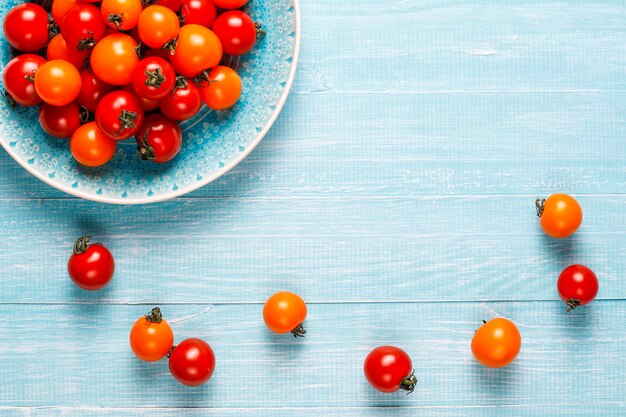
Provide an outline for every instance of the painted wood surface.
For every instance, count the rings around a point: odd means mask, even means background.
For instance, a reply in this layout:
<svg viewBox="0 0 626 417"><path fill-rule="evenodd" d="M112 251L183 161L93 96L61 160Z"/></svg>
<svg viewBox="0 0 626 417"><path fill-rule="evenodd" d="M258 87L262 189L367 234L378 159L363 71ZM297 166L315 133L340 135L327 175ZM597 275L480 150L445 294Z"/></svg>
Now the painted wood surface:
<svg viewBox="0 0 626 417"><path fill-rule="evenodd" d="M0 380L0 416L214 416L263 417L302 416L374 417L395 416L605 416L626 414L626 302L625 268L626 232L626 5L620 0L454 0L362 1L302 0L303 46L299 74L286 107L270 134L246 161L215 183L177 201L146 207L111 207L73 199L31 178L4 153L0 154ZM126 342L132 322L156 303L164 308L178 338L201 336L213 345L219 361L215 377L207 387L190 390L174 383L164 363L148 365L134 359ZM103 292L89 295L72 287L64 268L74 237L91 233L115 252L119 270L113 284ZM360 372L367 350L384 343L398 344L411 354L420 381L414 395L381 395L367 386ZM481 319L504 315L518 322L524 341L521 356L511 367L497 371L483 369L473 362L468 344ZM534 211L534 198L559 191L576 194L586 212L582 229L572 240L554 241L541 234ZM280 288L298 291L309 303L308 336L303 340L268 335L261 320L262 301ZM601 282L600 301L567 315L558 299L554 284L560 269L573 262L585 263L597 272Z"/></svg>

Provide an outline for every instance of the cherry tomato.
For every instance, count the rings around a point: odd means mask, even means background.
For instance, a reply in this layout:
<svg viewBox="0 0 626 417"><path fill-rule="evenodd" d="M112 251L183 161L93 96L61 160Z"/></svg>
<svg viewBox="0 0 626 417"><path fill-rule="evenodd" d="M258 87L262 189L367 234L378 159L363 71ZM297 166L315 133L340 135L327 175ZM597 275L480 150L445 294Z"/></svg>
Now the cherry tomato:
<svg viewBox="0 0 626 417"><path fill-rule="evenodd" d="M537 213L540 218L540 223L545 233L554 238L564 238L569 236L576 232L582 221L583 216L581 207L574 198L566 194L556 193L543 200L537 199L536 201Z"/></svg>
<svg viewBox="0 0 626 417"><path fill-rule="evenodd" d="M241 95L242 87L242 83L238 74L231 68L223 66L216 66L209 72L209 82L200 82L200 90L206 106L214 110L223 110L232 106L237 102Z"/></svg>
<svg viewBox="0 0 626 417"><path fill-rule="evenodd" d="M80 163L89 167L97 167L103 165L111 160L115 154L117 142L113 139L103 133L98 127L96 122L90 122L83 125L75 131L70 140L70 147L73 157Z"/></svg>
<svg viewBox="0 0 626 417"><path fill-rule="evenodd" d="M12 100L24 106L35 106L43 101L37 93L34 82L34 77L39 68L46 63L45 59L38 55L28 54L18 56L10 61L4 69L3 76L3 85L10 97L8 101Z"/></svg>
<svg viewBox="0 0 626 417"><path fill-rule="evenodd" d="M91 55L91 65L93 72L98 78L107 83L113 85L124 85L129 84L132 80L133 71L138 64L139 60L135 51L138 45L137 41L125 34L119 33L108 35L99 42L94 48Z"/></svg>
<svg viewBox="0 0 626 417"><path fill-rule="evenodd" d="M135 70L133 76L133 87L135 92L141 97L153 100L158 100L163 98L171 92L176 82L176 75L174 70L170 63L159 57L149 57L141 60Z"/></svg>
<svg viewBox="0 0 626 417"><path fill-rule="evenodd" d="M471 346L472 351L475 357L482 365L493 368L500 368L509 365L517 356L521 347L521 337L519 331L513 322L505 318L496 318L487 322L476 331L472 339Z"/></svg>
<svg viewBox="0 0 626 417"><path fill-rule="evenodd" d="M61 34L57 34L50 42L46 51L48 61L49 60L61 59L69 62L79 70L83 68L90 54L90 50L87 49L80 51L76 48L69 48L65 40Z"/></svg>
<svg viewBox="0 0 626 417"><path fill-rule="evenodd" d="M156 307L151 310L149 314L138 319L132 327L130 334L130 346L135 355L141 360L151 362L160 360L168 354L173 346L174 338L172 330L168 323L162 318L162 314L160 308Z"/></svg>
<svg viewBox="0 0 626 417"><path fill-rule="evenodd" d="M80 126L85 117L81 112L80 106L75 101L67 105L58 107L50 105L46 103L42 105L39 111L39 122L43 130L48 134L54 137L61 138L69 138Z"/></svg>
<svg viewBox="0 0 626 417"><path fill-rule="evenodd" d="M164 163L172 160L179 152L182 146L182 133L180 127L175 121L160 114L153 114L146 117L144 123L136 135L137 146L140 158L158 163Z"/></svg>
<svg viewBox="0 0 626 417"><path fill-rule="evenodd" d="M239 8L243 6L248 3L248 0L212 0L215 5L223 9L232 9Z"/></svg>
<svg viewBox="0 0 626 417"><path fill-rule="evenodd" d="M559 276L557 283L557 287L560 297L567 305L567 312L579 306L589 304L597 295L599 288L598 279L592 270L583 265L577 264L569 266L563 270Z"/></svg>
<svg viewBox="0 0 626 417"><path fill-rule="evenodd" d="M113 91L114 87L102 81L94 75L91 70L85 68L80 71L82 86L81 90L77 98L77 102L91 112L95 113L99 101L107 94Z"/></svg>
<svg viewBox="0 0 626 417"><path fill-rule="evenodd" d="M255 23L249 15L239 10L233 10L224 13L218 17L213 26L213 30L221 42L224 53L231 55L242 55L247 53L254 47L257 37L257 31Z"/></svg>
<svg viewBox="0 0 626 417"><path fill-rule="evenodd" d="M79 0L53 0L51 11L52 16L55 22L60 23L67 12L79 2Z"/></svg>
<svg viewBox="0 0 626 417"><path fill-rule="evenodd" d="M103 0L101 4L101 14L104 21L109 27L118 30L127 31L136 27L138 23L139 17L143 9L143 6L141 0Z"/></svg>
<svg viewBox="0 0 626 417"><path fill-rule="evenodd" d="M217 15L217 11L216 8L211 0L184 0L184 3L181 9L181 15L185 24L197 24L209 28L213 25Z"/></svg>
<svg viewBox="0 0 626 417"><path fill-rule="evenodd" d="M106 25L102 19L100 11L96 6L88 4L78 3L69 10L64 16L60 23L61 32L69 47L75 47L79 50L90 49L106 35Z"/></svg>
<svg viewBox="0 0 626 417"><path fill-rule="evenodd" d="M166 7L157 5L146 7L139 17L138 26L138 33L143 43L152 48L166 48L178 36L180 28L180 22L177 16L173 11Z"/></svg>
<svg viewBox="0 0 626 417"><path fill-rule="evenodd" d="M202 106L202 100L199 89L193 82L182 77L178 77L173 91L164 98L159 101L159 107L162 113L168 117L175 120L181 121L190 119L196 115L200 110Z"/></svg>
<svg viewBox="0 0 626 417"><path fill-rule="evenodd" d="M204 71L218 65L222 57L222 47L220 42L216 35L209 29L203 26L192 24L183 26L180 30L179 35L174 55L169 58L177 73L188 78L192 78Z"/></svg>
<svg viewBox="0 0 626 417"><path fill-rule="evenodd" d="M45 63L36 72L34 81L36 90L41 99L47 103L56 106L64 106L74 101L80 92L82 84L80 74L76 68L69 62L62 60L53 60Z"/></svg>
<svg viewBox="0 0 626 417"><path fill-rule="evenodd" d="M263 311L263 318L268 328L275 333L283 334L291 332L296 337L303 337L306 333L302 325L307 315L307 307L303 300L296 294L289 292L278 292L273 295L266 301Z"/></svg>
<svg viewBox="0 0 626 417"><path fill-rule="evenodd" d="M91 291L100 289L106 286L114 276L115 264L113 256L109 250L103 245L99 243L89 244L89 237L85 236L78 239L75 243L73 251L68 263L68 272L70 277L75 284L82 289Z"/></svg>
<svg viewBox="0 0 626 417"><path fill-rule="evenodd" d="M15 48L23 52L35 52L43 48L49 42L48 15L44 8L36 4L30 3L23 3L14 7L9 11L4 20L4 32L7 42Z"/></svg>
<svg viewBox="0 0 626 417"><path fill-rule="evenodd" d="M376 389L382 392L389 393L402 389L410 393L414 391L417 380L414 374L411 360L407 353L401 349L393 346L380 346L371 351L366 358L364 364L364 373L369 383Z"/></svg>
<svg viewBox="0 0 626 417"><path fill-rule="evenodd" d="M117 140L125 140L136 134L143 123L144 115L144 111L141 103L138 97L133 93L122 90L118 90L110 93L103 97L98 104L95 115L95 119L101 131L108 136Z"/></svg>
<svg viewBox="0 0 626 417"><path fill-rule="evenodd" d="M209 345L201 339L191 338L185 340L176 346L172 352L169 359L169 369L174 378L184 385L193 386L201 385L207 382L211 377L215 368L215 356L213 351Z"/></svg>

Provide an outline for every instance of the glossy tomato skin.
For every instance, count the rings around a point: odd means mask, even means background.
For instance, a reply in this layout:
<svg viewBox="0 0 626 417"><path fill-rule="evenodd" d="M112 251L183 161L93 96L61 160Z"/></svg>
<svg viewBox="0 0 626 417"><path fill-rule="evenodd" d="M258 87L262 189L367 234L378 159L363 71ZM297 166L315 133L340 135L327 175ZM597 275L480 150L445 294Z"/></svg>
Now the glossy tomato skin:
<svg viewBox="0 0 626 417"><path fill-rule="evenodd" d="M79 239L75 245L74 251L68 262L68 272L70 277L75 284L82 289L91 291L98 290L106 286L110 282L113 277L115 269L115 262L112 254L106 247L99 243L88 245L89 240L86 236Z"/></svg>
<svg viewBox="0 0 626 417"><path fill-rule="evenodd" d="M56 106L64 106L74 101L78 96L80 92L82 84L80 74L76 68L69 62L62 60L53 60L45 63L36 72L34 81L36 90L41 99L47 103Z"/></svg>
<svg viewBox="0 0 626 417"><path fill-rule="evenodd" d="M395 392L402 388L403 389L412 392L417 381L413 375L413 369L412 362L408 354L401 349L394 346L380 346L371 351L366 358L364 364L364 373L369 383L376 389L382 392L389 393Z"/></svg>
<svg viewBox="0 0 626 417"><path fill-rule="evenodd" d="M193 78L203 71L214 67L218 65L222 57L222 47L219 38L209 29L200 25L190 24L184 26L180 29L178 41L173 55L170 56L170 61L177 73L188 78Z"/></svg>
<svg viewBox="0 0 626 417"><path fill-rule="evenodd" d="M473 353L475 357L482 365L493 368L500 368L508 365L516 359L521 347L521 336L518 329L513 322L505 318L496 318L487 322L478 329L472 338L471 347Z"/></svg>
<svg viewBox="0 0 626 417"><path fill-rule="evenodd" d="M582 222L583 216L582 209L576 200L572 197L566 194L560 193L556 193L543 200L537 199L536 203L537 207L537 212L540 218L540 223L545 233L554 238L563 238L568 237L575 233Z"/></svg>
<svg viewBox="0 0 626 417"><path fill-rule="evenodd" d="M105 36L107 27L103 20L99 8L93 5L84 3L78 3L65 13L60 23L61 32L69 47L80 50L93 48L93 46Z"/></svg>
<svg viewBox="0 0 626 417"><path fill-rule="evenodd" d="M557 283L557 289L561 298L568 306L568 311L577 307L588 304L596 297L599 289L599 285L598 280L594 272L589 268L583 265L576 264L569 266L563 270L559 276Z"/></svg>
<svg viewBox="0 0 626 417"><path fill-rule="evenodd" d="M40 125L45 132L50 135L57 138L70 138L75 131L81 126L81 111L80 107L75 101L67 105L59 107L50 105L45 102L40 108L38 117Z"/></svg>
<svg viewBox="0 0 626 417"><path fill-rule="evenodd" d="M184 0L184 2L180 12L185 24L195 24L210 28L213 24L217 15L217 11L215 6L211 0Z"/></svg>
<svg viewBox="0 0 626 417"><path fill-rule="evenodd" d="M132 82L132 76L135 69L139 62L135 49L138 45L137 41L125 34L121 33L115 33L106 36L101 41L97 43L92 52L91 57L91 66L94 74L103 81L111 85L122 86Z"/></svg>
<svg viewBox="0 0 626 417"><path fill-rule="evenodd" d="M234 9L242 7L249 2L247 1L249 0L212 0L215 5L223 9Z"/></svg>
<svg viewBox="0 0 626 417"><path fill-rule="evenodd" d="M90 167L97 167L105 164L111 160L115 153L117 144L115 140L106 135L102 132L95 121L83 125L75 131L70 140L70 149L74 158L83 165Z"/></svg>
<svg viewBox="0 0 626 417"><path fill-rule="evenodd" d="M30 3L24 3L16 6L11 9L6 16L3 23L5 37L8 43L16 49L23 52L35 52L43 48L49 42L48 15L44 8L36 4Z"/></svg>
<svg viewBox="0 0 626 417"><path fill-rule="evenodd" d="M171 92L176 82L176 75L174 70L170 63L163 59L158 57L148 57L141 60L135 70L133 76L133 87L135 92L141 97L151 100L158 100L163 98Z"/></svg>
<svg viewBox="0 0 626 417"><path fill-rule="evenodd" d="M27 107L37 105L43 101L37 93L35 86L34 81L24 78L27 76L32 76L47 61L41 56L32 54L24 54L16 57L9 62L4 69L3 76L3 85L8 93L17 103Z"/></svg>
<svg viewBox="0 0 626 417"><path fill-rule="evenodd" d="M158 5L153 5L144 9L139 17L137 28L139 36L144 44L152 48L163 48L167 44L177 37L180 29L180 22L177 16L173 11L166 7Z"/></svg>
<svg viewBox="0 0 626 417"><path fill-rule="evenodd" d="M178 12L181 8L183 4L183 0L158 0L155 4L166 7L175 12Z"/></svg>
<svg viewBox="0 0 626 417"><path fill-rule="evenodd" d="M82 88L77 98L77 102L91 112L95 113L97 105L104 96L113 91L114 87L102 81L94 75L90 69L85 68L80 71Z"/></svg>
<svg viewBox="0 0 626 417"><path fill-rule="evenodd" d="M174 337L172 330L168 323L163 319L159 308L155 307L149 314L138 319L133 326L130 333L130 342L131 348L136 356L143 361L152 362L160 360L166 356L170 351L173 345Z"/></svg>
<svg viewBox="0 0 626 417"><path fill-rule="evenodd" d="M98 104L95 115L96 122L101 131L108 136L116 140L125 140L136 134L143 123L144 115L144 111L141 103L138 97L133 93L123 90L118 90L110 93L103 97Z"/></svg>
<svg viewBox="0 0 626 417"><path fill-rule="evenodd" d="M189 386L198 386L207 382L211 377L215 368L215 356L213 350L207 343L202 340L194 338L190 338L185 340L176 346L172 352L169 359L169 368L174 378L182 384Z"/></svg>
<svg viewBox="0 0 626 417"><path fill-rule="evenodd" d="M103 0L100 8L102 19L110 28L122 31L127 31L131 30L137 26L140 15L143 9L143 6L141 0Z"/></svg>
<svg viewBox="0 0 626 417"><path fill-rule="evenodd" d="M158 163L163 163L171 161L179 152L182 146L182 132L179 125L175 121L160 114L152 114L147 117L136 136L139 154L142 159L152 161Z"/></svg>
<svg viewBox="0 0 626 417"><path fill-rule="evenodd" d="M80 51L76 48L72 48L68 47L67 43L61 34L57 34L50 42L46 51L48 61L51 60L61 59L69 62L79 70L84 68L86 61L90 55L90 50L86 49Z"/></svg>
<svg viewBox="0 0 626 417"><path fill-rule="evenodd" d="M232 10L224 13L217 18L213 26L213 31L220 40L225 54L237 56L248 53L255 45L257 35L255 23L248 14L238 10Z"/></svg>
<svg viewBox="0 0 626 417"><path fill-rule="evenodd" d="M177 82L180 87L176 87L172 92L159 101L159 108L164 115L174 120L181 121L190 119L196 115L200 110L202 106L202 99L198 87L194 84L192 80L185 80L180 78Z"/></svg>
<svg viewBox="0 0 626 417"><path fill-rule="evenodd" d="M231 68L224 66L216 66L209 73L209 81L200 83L200 90L206 106L214 110L224 110L231 107L236 104L240 97L242 92L242 81L238 74Z"/></svg>
<svg viewBox="0 0 626 417"><path fill-rule="evenodd" d="M79 0L53 0L51 13L54 20L58 25L62 20L62 19L69 10L77 4Z"/></svg>
<svg viewBox="0 0 626 417"><path fill-rule="evenodd" d="M305 321L307 314L307 308L305 302L297 294L290 292L284 291L273 294L266 302L263 311L263 318L268 328L272 331L279 334L283 334L291 332L297 337L302 336L306 333L302 327L302 323Z"/></svg>

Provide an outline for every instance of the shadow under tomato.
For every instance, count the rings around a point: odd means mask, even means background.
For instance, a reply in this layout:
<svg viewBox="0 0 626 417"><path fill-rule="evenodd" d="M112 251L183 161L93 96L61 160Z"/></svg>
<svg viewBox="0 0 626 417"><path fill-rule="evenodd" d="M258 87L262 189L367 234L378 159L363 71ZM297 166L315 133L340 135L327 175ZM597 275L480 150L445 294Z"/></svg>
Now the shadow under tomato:
<svg viewBox="0 0 626 417"><path fill-rule="evenodd" d="M475 360L472 360L472 372L475 376L480 391L489 393L489 395L497 397L506 397L510 396L512 391L519 388L521 373L522 375L521 367L519 362L520 358L517 358L513 363L503 368L490 368L482 365Z"/></svg>

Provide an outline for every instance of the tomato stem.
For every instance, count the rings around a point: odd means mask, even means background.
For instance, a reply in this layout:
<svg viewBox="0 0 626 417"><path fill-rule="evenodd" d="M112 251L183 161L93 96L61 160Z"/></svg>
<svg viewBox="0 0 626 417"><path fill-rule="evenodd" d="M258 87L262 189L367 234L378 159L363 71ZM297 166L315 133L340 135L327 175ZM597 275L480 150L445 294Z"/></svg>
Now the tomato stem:
<svg viewBox="0 0 626 417"><path fill-rule="evenodd" d="M414 374L414 370L412 370L412 371L409 375L402 379L401 383L400 384L400 388L406 391L407 391L407 395L411 394L414 391L416 384L418 381Z"/></svg>
<svg viewBox="0 0 626 417"><path fill-rule="evenodd" d="M113 23L118 31L120 30L119 25L121 23L123 23L123 18L121 14L117 14L111 13L110 15L109 13L108 19L107 19L109 23Z"/></svg>
<svg viewBox="0 0 626 417"><path fill-rule="evenodd" d="M169 351L166 355L167 358L170 358L171 355L174 350L175 350L176 346L177 345L172 345L171 349Z"/></svg>
<svg viewBox="0 0 626 417"><path fill-rule="evenodd" d="M567 306L567 307L566 311L568 312L574 309L579 306L581 301L580 299L570 298L565 302Z"/></svg>
<svg viewBox="0 0 626 417"><path fill-rule="evenodd" d="M128 111L124 109L121 113L118 119L121 123L120 128L117 130L116 135L119 135L123 130L128 129L133 129L137 127L134 122L139 115L135 112Z"/></svg>
<svg viewBox="0 0 626 417"><path fill-rule="evenodd" d="M53 38L60 33L60 29L59 27L53 19L54 18L50 17L47 26L49 34L49 38L51 39Z"/></svg>
<svg viewBox="0 0 626 417"><path fill-rule="evenodd" d="M543 213L545 206L545 204L546 200L544 199L537 198L535 202L537 215L539 217L541 217Z"/></svg>
<svg viewBox="0 0 626 417"><path fill-rule="evenodd" d="M87 250L91 245L89 244L90 238L90 236L83 236L79 238L78 238L75 243L74 245L73 252L75 255L79 255L86 252Z"/></svg>
<svg viewBox="0 0 626 417"><path fill-rule="evenodd" d="M296 328L291 331L295 338L301 337L305 337L306 332L307 333L302 324L299 324Z"/></svg>
<svg viewBox="0 0 626 417"><path fill-rule="evenodd" d="M96 42L93 35L93 32L89 31L90 32L86 32L90 35L88 38L84 38L79 41L77 50L78 49L80 51L88 49L92 49L96 44Z"/></svg>
<svg viewBox="0 0 626 417"><path fill-rule="evenodd" d="M204 87L210 85L210 83L215 81L210 79L209 71L207 70L203 70L202 72L195 77L194 76L193 82L200 87Z"/></svg>
<svg viewBox="0 0 626 417"><path fill-rule="evenodd" d="M32 72L31 73L24 76L25 79L31 82L34 82L36 73L36 70L32 70Z"/></svg>
<svg viewBox="0 0 626 417"><path fill-rule="evenodd" d="M89 111L86 107L81 105L80 108L79 119L83 124L87 122L89 119L90 115Z"/></svg>
<svg viewBox="0 0 626 417"><path fill-rule="evenodd" d="M148 322L153 323L161 323L163 319L162 314L159 307L154 307L145 317Z"/></svg>
<svg viewBox="0 0 626 417"><path fill-rule="evenodd" d="M263 24L260 22L255 22L256 36L257 40L261 40L265 38L267 34L267 33L263 28Z"/></svg>
<svg viewBox="0 0 626 417"><path fill-rule="evenodd" d="M138 137L138 141L137 146L138 152L140 159L144 160L153 161L156 157L155 151L153 147L148 144L148 137L152 127L152 123L146 130L143 137Z"/></svg>
<svg viewBox="0 0 626 417"><path fill-rule="evenodd" d="M174 55L176 49L178 38L173 38L173 39L166 43L165 43L161 49L165 50L169 50L171 55Z"/></svg>
<svg viewBox="0 0 626 417"><path fill-rule="evenodd" d="M148 70L145 71L146 78L145 83L146 86L153 87L158 89L167 79L163 73L160 67L152 71Z"/></svg>
<svg viewBox="0 0 626 417"><path fill-rule="evenodd" d="M188 83L187 79L183 76L178 76L177 78L176 76L176 81L174 86L171 92L172 97L177 89L186 88L188 87Z"/></svg>

